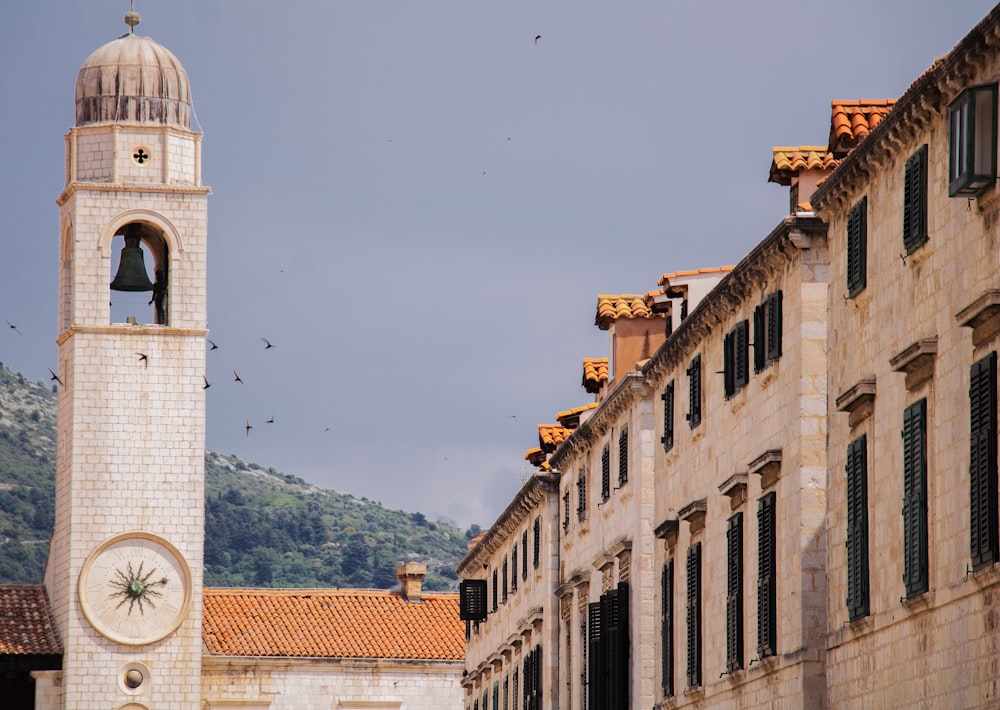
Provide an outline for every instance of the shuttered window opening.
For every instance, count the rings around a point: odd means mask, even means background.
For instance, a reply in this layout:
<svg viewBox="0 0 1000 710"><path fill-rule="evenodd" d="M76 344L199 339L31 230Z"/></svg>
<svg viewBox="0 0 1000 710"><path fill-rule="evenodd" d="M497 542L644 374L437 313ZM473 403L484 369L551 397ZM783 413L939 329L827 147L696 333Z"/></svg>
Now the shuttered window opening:
<svg viewBox="0 0 1000 710"><path fill-rule="evenodd" d="M972 365L970 375L970 552L973 569L979 569L998 561L998 513L997 386L997 354L995 350Z"/></svg>
<svg viewBox="0 0 1000 710"><path fill-rule="evenodd" d="M672 558L664 564L661 575L661 685L663 697L670 697L674 695L674 627L673 608L674 586L674 562Z"/></svg>
<svg viewBox="0 0 1000 710"><path fill-rule="evenodd" d="M521 544L521 553L522 561L521 572L522 580L526 581L528 573L528 531L524 530L522 533ZM537 548L536 546L535 557L537 561ZM537 529L536 528L535 535L537 539Z"/></svg>
<svg viewBox="0 0 1000 710"><path fill-rule="evenodd" d="M587 482L585 469L581 469L578 474L577 485L577 515L579 522L586 519L587 494L586 490Z"/></svg>
<svg viewBox="0 0 1000 710"><path fill-rule="evenodd" d="M517 591L518 587L518 551L517 544L515 541L511 554L511 578L510 582L511 586L510 588L512 593Z"/></svg>
<svg viewBox="0 0 1000 710"><path fill-rule="evenodd" d="M782 291L778 290L767 296L761 304L755 308L753 341L754 355L754 371L759 372L763 370L774 361L780 358L782 351Z"/></svg>
<svg viewBox="0 0 1000 710"><path fill-rule="evenodd" d="M524 710L543 710L541 702L542 696L542 646L538 644L525 658L523 664L523 704Z"/></svg>
<svg viewBox="0 0 1000 710"><path fill-rule="evenodd" d="M690 427L694 428L699 425L701 421L702 406L702 398L701 355L697 354L692 360L687 370L687 374L689 382L689 409L686 417Z"/></svg>
<svg viewBox="0 0 1000 710"><path fill-rule="evenodd" d="M687 653L686 666L687 684L689 688L699 687L702 683L702 657L701 580L701 543L697 542L688 548L686 564L686 590L687 604L686 613L687 635Z"/></svg>
<svg viewBox="0 0 1000 710"><path fill-rule="evenodd" d="M492 612L497 612L499 605L499 596L498 571L495 567L492 571Z"/></svg>
<svg viewBox="0 0 1000 710"><path fill-rule="evenodd" d="M927 505L926 410L926 399L921 399L904 409L902 437L903 441L903 489L904 583L907 599L922 594L928 590L928 530Z"/></svg>
<svg viewBox="0 0 1000 710"><path fill-rule="evenodd" d="M509 710L509 678L505 677L503 681L502 696L502 710Z"/></svg>
<svg viewBox="0 0 1000 710"><path fill-rule="evenodd" d="M847 450L846 472L847 516L846 546L847 552L847 597L846 601L849 617L852 621L866 616L870 613L869 598L869 544L868 521L867 480L867 437L863 435L849 444Z"/></svg>
<svg viewBox="0 0 1000 710"><path fill-rule="evenodd" d="M724 338L724 358L723 369L725 398L730 398L748 384L749 360L749 354L748 321L744 320L738 323Z"/></svg>
<svg viewBox="0 0 1000 710"><path fill-rule="evenodd" d="M847 230L847 281L846 285L849 297L854 297L866 287L867 254L867 196L865 196L852 207L848 215Z"/></svg>
<svg viewBox="0 0 1000 710"><path fill-rule="evenodd" d="M776 494L771 492L761 497L758 503L757 519L758 525L758 575L757 598L757 657L762 658L777 655L777 625L776 602L777 598L776 579Z"/></svg>
<svg viewBox="0 0 1000 710"><path fill-rule="evenodd" d="M925 243L928 239L927 218L927 174L928 146L925 144L907 160L904 173L903 237L903 243L906 254L910 254Z"/></svg>
<svg viewBox="0 0 1000 710"><path fill-rule="evenodd" d="M628 428L623 428L619 434L618 443L618 486L621 487L628 481Z"/></svg>
<svg viewBox="0 0 1000 710"><path fill-rule="evenodd" d="M499 682L493 682L493 710L500 710L499 705Z"/></svg>
<svg viewBox="0 0 1000 710"><path fill-rule="evenodd" d="M520 710L520 705L519 670L516 666L513 671L512 678L511 694L512 700L512 710Z"/></svg>
<svg viewBox="0 0 1000 710"><path fill-rule="evenodd" d="M507 602L508 592L508 562L505 556L502 565L502 575L501 596L503 604Z"/></svg>
<svg viewBox="0 0 1000 710"><path fill-rule="evenodd" d="M564 533L568 532L570 521L570 494L569 490L566 490L563 495L563 523L562 525Z"/></svg>
<svg viewBox="0 0 1000 710"><path fill-rule="evenodd" d="M661 442L665 451L670 451L674 445L674 392L675 388L673 379L665 387L661 398L663 401L663 433L661 438Z"/></svg>
<svg viewBox="0 0 1000 710"><path fill-rule="evenodd" d="M487 617L487 580L475 580L463 580L460 584L460 619L468 621L484 621Z"/></svg>
<svg viewBox="0 0 1000 710"><path fill-rule="evenodd" d="M736 513L727 520L727 586L726 609L726 670L730 673L743 668L743 603L743 513Z"/></svg>
<svg viewBox="0 0 1000 710"><path fill-rule="evenodd" d="M618 587L602 595L599 601L588 605L588 675L587 682L588 710L616 710L629 707L629 588L627 583L619 583Z"/></svg>
<svg viewBox="0 0 1000 710"><path fill-rule="evenodd" d="M533 568L536 569L539 567L540 555L540 537L541 533L540 522L540 516L535 518L533 528Z"/></svg>
<svg viewBox="0 0 1000 710"><path fill-rule="evenodd" d="M610 495L610 450L608 445L603 448L601 462L602 471L601 486L601 495L603 501L607 501Z"/></svg>

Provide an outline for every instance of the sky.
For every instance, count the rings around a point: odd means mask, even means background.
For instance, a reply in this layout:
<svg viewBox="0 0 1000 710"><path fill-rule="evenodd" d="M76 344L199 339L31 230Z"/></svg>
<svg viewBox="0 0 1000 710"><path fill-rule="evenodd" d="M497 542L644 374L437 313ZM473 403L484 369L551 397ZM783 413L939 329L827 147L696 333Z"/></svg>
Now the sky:
<svg viewBox="0 0 1000 710"><path fill-rule="evenodd" d="M735 264L775 227L788 208L788 189L766 181L774 146L827 145L831 100L897 98L938 57L945 54L992 8L987 0L839 0L623 0L338 0L135 0L139 33L172 50L189 73L208 198L208 336L220 347L208 352L207 447L343 492L464 526L490 526L533 470L522 457L538 443L537 426L594 399L581 386L582 358L608 356L607 336L593 324L598 294L646 293L664 272ZM64 136L73 123L76 73L91 52L124 33L128 0L4 0L0 16L0 362L32 380L46 381L57 363L58 195L64 185Z"/></svg>

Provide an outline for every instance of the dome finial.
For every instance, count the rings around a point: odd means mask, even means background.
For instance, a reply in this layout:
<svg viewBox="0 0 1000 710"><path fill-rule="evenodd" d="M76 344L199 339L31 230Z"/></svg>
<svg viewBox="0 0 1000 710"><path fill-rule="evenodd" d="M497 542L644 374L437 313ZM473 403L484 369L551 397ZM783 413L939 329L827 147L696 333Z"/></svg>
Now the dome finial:
<svg viewBox="0 0 1000 710"><path fill-rule="evenodd" d="M134 11L134 0L130 0L130 10L125 15L125 23L130 26L130 33L134 34L134 27L140 23L141 18L139 14Z"/></svg>

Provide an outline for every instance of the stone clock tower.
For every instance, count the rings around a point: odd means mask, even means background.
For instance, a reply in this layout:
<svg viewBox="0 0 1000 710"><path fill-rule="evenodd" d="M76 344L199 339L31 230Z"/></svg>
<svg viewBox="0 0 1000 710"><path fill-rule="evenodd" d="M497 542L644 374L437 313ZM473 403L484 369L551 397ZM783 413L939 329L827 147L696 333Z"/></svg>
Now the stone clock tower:
<svg viewBox="0 0 1000 710"><path fill-rule="evenodd" d="M76 121L66 138L66 185L59 197L60 235L57 491L55 527L45 581L64 646L61 707L189 710L200 706L201 612L204 522L206 274L206 208L209 189L201 183L201 134L191 130L191 95L186 71L169 50L132 32L97 49L82 65L76 85ZM125 21L134 29L139 16L130 12Z"/></svg>

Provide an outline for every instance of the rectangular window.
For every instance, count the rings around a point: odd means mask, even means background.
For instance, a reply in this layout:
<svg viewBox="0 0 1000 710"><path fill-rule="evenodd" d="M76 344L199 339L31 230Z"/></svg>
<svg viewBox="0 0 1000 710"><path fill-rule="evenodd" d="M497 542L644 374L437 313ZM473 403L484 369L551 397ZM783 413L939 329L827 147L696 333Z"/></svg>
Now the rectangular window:
<svg viewBox="0 0 1000 710"><path fill-rule="evenodd" d="M586 519L587 505L586 485L587 487L586 473L586 469L581 469L578 474L577 485L577 517L580 522Z"/></svg>
<svg viewBox="0 0 1000 710"><path fill-rule="evenodd" d="M474 580L462 580L460 584L460 619L468 621L481 621L487 619L487 580Z"/></svg>
<svg viewBox="0 0 1000 710"><path fill-rule="evenodd" d="M903 236L903 243L906 254L910 254L926 242L928 237L927 218L927 164L928 148L926 144L907 160L904 175Z"/></svg>
<svg viewBox="0 0 1000 710"><path fill-rule="evenodd" d="M849 297L854 297L866 288L867 254L867 197L862 197L851 209L848 215L847 230L847 288Z"/></svg>
<svg viewBox="0 0 1000 710"><path fill-rule="evenodd" d="M520 699L519 690L519 669L515 666L512 676L512 694L511 692L512 700L512 710L519 710L519 703Z"/></svg>
<svg viewBox="0 0 1000 710"><path fill-rule="evenodd" d="M508 562L505 556L502 563L502 582L501 591L502 603L506 603L508 595L508 581L509 577L508 572Z"/></svg>
<svg viewBox="0 0 1000 710"><path fill-rule="evenodd" d="M570 493L568 489L563 493L563 523L562 525L564 534L568 532L570 521Z"/></svg>
<svg viewBox="0 0 1000 710"><path fill-rule="evenodd" d="M629 647L629 596L627 583L619 583L618 588L609 591L601 596L600 601L588 605L588 707L596 709L629 708L629 674L628 669Z"/></svg>
<svg viewBox="0 0 1000 710"><path fill-rule="evenodd" d="M628 480L628 428L623 428L619 434L618 445L618 483L619 487L623 486Z"/></svg>
<svg viewBox="0 0 1000 710"><path fill-rule="evenodd" d="M687 606L686 610L687 634L687 655L686 670L688 688L700 687L702 683L701 651L702 647L701 592L701 563L700 554L701 542L694 544L688 548L686 564L686 588Z"/></svg>
<svg viewBox="0 0 1000 710"><path fill-rule="evenodd" d="M740 321L724 338L724 386L726 399L731 397L742 389L748 382L748 361L749 357L748 346L748 321Z"/></svg>
<svg viewBox="0 0 1000 710"><path fill-rule="evenodd" d="M663 434L661 438L661 442L665 451L669 451L673 448L674 442L674 382L672 379L665 387L661 398L663 401Z"/></svg>
<svg viewBox="0 0 1000 710"><path fill-rule="evenodd" d="M997 153L996 144L997 84L967 88L949 107L950 144L949 169L949 196L978 196L993 184L996 178L996 167Z"/></svg>
<svg viewBox="0 0 1000 710"><path fill-rule="evenodd" d="M754 311L754 372L759 372L766 368L770 363L780 358L781 354L782 326L782 291L778 290L767 296L764 300Z"/></svg>
<svg viewBox="0 0 1000 710"><path fill-rule="evenodd" d="M702 401L701 355L697 354L692 360L687 370L687 375L689 379L689 410L686 417L690 427L695 428L701 423Z"/></svg>
<svg viewBox="0 0 1000 710"><path fill-rule="evenodd" d="M492 611L495 612L499 609L499 594L498 571L495 567L492 571Z"/></svg>
<svg viewBox="0 0 1000 710"><path fill-rule="evenodd" d="M758 528L758 577L757 600L757 657L762 658L776 655L777 624L776 605L776 512L775 508L776 494L771 492L762 496L759 501L757 514Z"/></svg>
<svg viewBox="0 0 1000 710"><path fill-rule="evenodd" d="M540 523L540 516L537 516L534 521L533 530L533 568L538 570L540 559L540 536L541 532ZM567 508L568 506L568 496L567 498ZM568 528L568 518L566 524Z"/></svg>
<svg viewBox="0 0 1000 710"><path fill-rule="evenodd" d="M502 698L502 710L509 710L509 678L505 677L503 681Z"/></svg>
<svg viewBox="0 0 1000 710"><path fill-rule="evenodd" d="M522 533L521 545L522 561L521 574L522 580L527 580L528 570L528 531L524 530ZM537 547L536 549L535 555L537 564ZM537 535L537 529L535 533Z"/></svg>
<svg viewBox="0 0 1000 710"><path fill-rule="evenodd" d="M517 591L518 585L518 549L517 544L515 541L511 554L511 570L510 589L512 593Z"/></svg>
<svg viewBox="0 0 1000 710"><path fill-rule="evenodd" d="M928 590L928 531L927 508L926 399L921 399L904 409L902 437L903 441L903 525L904 547L904 581L907 598L922 594Z"/></svg>
<svg viewBox="0 0 1000 710"><path fill-rule="evenodd" d="M602 466L601 492L602 500L607 501L610 495L610 453L609 446L605 445L602 452L601 466Z"/></svg>
<svg viewBox="0 0 1000 710"><path fill-rule="evenodd" d="M869 545L868 522L867 481L867 445L866 436L864 435L848 444L846 470L847 505L846 515L847 527L846 536L847 559L847 604L850 621L867 616L870 612L869 601Z"/></svg>
<svg viewBox="0 0 1000 710"><path fill-rule="evenodd" d="M493 682L493 710L500 710L499 705L499 682Z"/></svg>
<svg viewBox="0 0 1000 710"><path fill-rule="evenodd" d="M669 559L664 565L661 575L661 681L662 693L664 697L670 697L674 695L674 659L673 655L674 635L673 612L674 580L674 564L673 559Z"/></svg>
<svg viewBox="0 0 1000 710"><path fill-rule="evenodd" d="M997 355L995 350L972 365L970 376L970 552L973 568L977 569L998 562L998 496Z"/></svg>
<svg viewBox="0 0 1000 710"><path fill-rule="evenodd" d="M727 520L727 587L726 610L726 670L730 673L743 668L743 617L742 608L743 586L743 552L742 513L736 513Z"/></svg>

